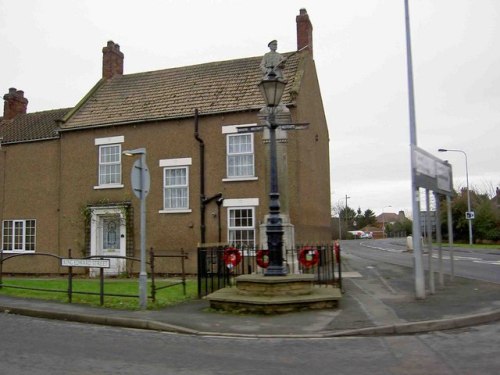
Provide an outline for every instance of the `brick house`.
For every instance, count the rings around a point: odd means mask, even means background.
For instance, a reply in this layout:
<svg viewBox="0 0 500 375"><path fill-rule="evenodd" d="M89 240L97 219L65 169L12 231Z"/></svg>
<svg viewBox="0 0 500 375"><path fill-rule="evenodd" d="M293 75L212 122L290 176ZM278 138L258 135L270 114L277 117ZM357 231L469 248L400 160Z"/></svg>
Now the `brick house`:
<svg viewBox="0 0 500 375"><path fill-rule="evenodd" d="M28 101L23 92L12 88L4 96L4 116L0 118L0 220L2 224L2 249L4 253L50 253L65 257L71 248L75 257L100 254L139 256L139 202L131 190L130 175L134 159L122 155L125 150L144 148L151 178L147 206L147 248L178 253L181 248L189 254L187 272L196 273L196 248L199 243L229 242L260 246L266 243L265 226L268 209L269 175L267 133L237 133L237 127L260 123L259 115L264 103L257 86L262 77L259 67L262 56L124 75L124 55L118 44L109 41L103 49L103 76L75 107L27 114ZM302 9L297 17L297 50L308 47L297 53L282 54L289 57L283 72L288 83L282 100L284 114L295 123L309 123L308 130L280 132L278 145L281 206L285 228L285 246L306 241L327 241L331 239L330 224L329 136L313 57L312 26L306 11ZM64 272L52 258L20 257L5 264L4 271L57 273ZM116 259L108 273L121 273L130 264Z"/></svg>

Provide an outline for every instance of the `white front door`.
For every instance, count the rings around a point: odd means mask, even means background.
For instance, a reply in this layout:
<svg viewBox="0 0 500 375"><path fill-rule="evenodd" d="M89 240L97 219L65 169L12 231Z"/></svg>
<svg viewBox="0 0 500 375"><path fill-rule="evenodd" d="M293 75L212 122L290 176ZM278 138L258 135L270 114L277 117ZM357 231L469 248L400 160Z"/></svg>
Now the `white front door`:
<svg viewBox="0 0 500 375"><path fill-rule="evenodd" d="M126 256L126 230L124 210L119 208L104 208L101 207L92 209L91 236L91 255L114 256ZM126 260L118 258L110 258L110 268L104 270L104 274L109 276L118 275L126 271ZM90 269L90 276L97 276L99 273L99 269Z"/></svg>

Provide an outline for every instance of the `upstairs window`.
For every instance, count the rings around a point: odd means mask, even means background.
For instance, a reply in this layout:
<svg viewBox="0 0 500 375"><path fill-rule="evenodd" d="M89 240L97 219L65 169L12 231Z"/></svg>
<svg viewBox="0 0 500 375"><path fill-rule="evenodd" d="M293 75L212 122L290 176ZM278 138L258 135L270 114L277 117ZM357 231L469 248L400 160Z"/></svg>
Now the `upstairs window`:
<svg viewBox="0 0 500 375"><path fill-rule="evenodd" d="M104 145L99 147L99 185L106 185L121 184L121 145Z"/></svg>
<svg viewBox="0 0 500 375"><path fill-rule="evenodd" d="M231 179L243 179L255 176L254 163L254 144L253 134L227 134L227 177Z"/></svg>
<svg viewBox="0 0 500 375"><path fill-rule="evenodd" d="M174 159L161 159L158 165L163 168L163 208L159 213L186 213L191 212L189 198L189 166L192 165L192 158L178 158Z"/></svg>
<svg viewBox="0 0 500 375"><path fill-rule="evenodd" d="M117 137L99 138L95 139L95 145L99 147L98 166L98 186L93 187L96 189L123 187L122 182L122 167L121 163L122 157L122 148L121 143L125 142L123 136L115 136Z"/></svg>
<svg viewBox="0 0 500 375"><path fill-rule="evenodd" d="M189 207L188 172L188 167L178 167L174 168L164 168L164 210L169 211L171 210L188 209Z"/></svg>
<svg viewBox="0 0 500 375"><path fill-rule="evenodd" d="M36 235L36 221L31 219L32 220L4 220L2 224L2 247L3 251L12 251L16 252L29 251L35 251Z"/></svg>

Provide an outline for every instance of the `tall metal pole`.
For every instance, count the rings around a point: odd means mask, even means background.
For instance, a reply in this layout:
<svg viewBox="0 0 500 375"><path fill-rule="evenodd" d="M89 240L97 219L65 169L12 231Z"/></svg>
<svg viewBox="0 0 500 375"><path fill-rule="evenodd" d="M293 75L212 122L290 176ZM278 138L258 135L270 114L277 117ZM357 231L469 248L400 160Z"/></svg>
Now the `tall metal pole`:
<svg viewBox="0 0 500 375"><path fill-rule="evenodd" d="M423 267L421 243L420 212L419 202L420 198L419 190L416 183L415 176L416 163L414 153L414 148L417 144L416 122L415 115L413 76L410 28L409 9L408 0L405 0L405 13L406 39L407 59L408 81L409 107L410 127L411 171L411 188L412 200L413 222L412 228L413 238L414 260L415 284L415 293L417 299L425 299L425 284Z"/></svg>
<svg viewBox="0 0 500 375"><path fill-rule="evenodd" d="M467 195L468 212L470 213L471 211L471 205L470 194L469 185L468 168L468 164L467 155L464 151L460 151L464 154L465 158L466 175ZM472 224L472 218L468 217L469 237L469 245L471 245L471 247L473 243Z"/></svg>
<svg viewBox="0 0 500 375"><path fill-rule="evenodd" d="M147 309L147 283L146 260L146 198L149 192L150 179L146 161L146 148L138 148L138 149L122 151L125 156L131 156L140 155L140 159L135 162L132 168L131 177L132 189L136 197L140 199L140 262L139 285L139 304L141 309ZM135 172L139 169L139 173Z"/></svg>
<svg viewBox="0 0 500 375"><path fill-rule="evenodd" d="M432 260L433 256L432 239L432 224L431 220L430 197L430 193L429 189L425 189L426 193L426 228L425 228L427 236L428 259L428 263L429 283L430 294L435 294L435 282L433 266Z"/></svg>
<svg viewBox="0 0 500 375"><path fill-rule="evenodd" d="M140 155L141 165L141 183L140 181L141 190L140 197L141 195L140 204L140 230L141 234L140 255L140 264L139 287L139 300L141 309L146 309L147 305L147 283L146 260L146 190L146 154L144 153Z"/></svg>
<svg viewBox="0 0 500 375"><path fill-rule="evenodd" d="M450 257L451 277L451 281L454 281L454 274L455 276L454 267L454 259L453 238L453 230L452 217L451 202L451 198L448 194L446 198L447 200L447 214L448 230L449 252Z"/></svg>
<svg viewBox="0 0 500 375"><path fill-rule="evenodd" d="M436 239L438 246L438 257L439 261L438 265L439 271L439 283L440 287L444 286L443 262L442 244L441 221L440 216L441 206L440 197L438 193L434 192L435 201L436 205L435 215L436 229Z"/></svg>
<svg viewBox="0 0 500 375"><path fill-rule="evenodd" d="M266 276L283 276L287 274L286 269L283 264L283 236L284 232L282 224L282 219L280 213L280 206L278 186L277 155L276 136L275 107L269 107L270 111L268 116L270 140L270 177L269 210L269 214L266 227L266 232L268 240L269 258L269 265L265 273Z"/></svg>
<svg viewBox="0 0 500 375"><path fill-rule="evenodd" d="M345 226L347 232L348 230L348 220L347 211L348 205L347 200L351 198L346 194L345 197L345 206L344 213L346 225Z"/></svg>
<svg viewBox="0 0 500 375"><path fill-rule="evenodd" d="M468 165L468 160L466 152L462 150L458 149L442 149L442 148L437 151L442 152L458 152L463 154L465 158L466 183L467 193L467 205L468 215L471 211L471 206L470 193L469 186ZM469 234L469 245L473 245L472 221L472 218L467 215Z"/></svg>
<svg viewBox="0 0 500 375"><path fill-rule="evenodd" d="M340 210L342 200L339 200L338 203L339 210L338 214L339 218L338 217L339 227L339 240L342 240L341 229L341 208Z"/></svg>
<svg viewBox="0 0 500 375"><path fill-rule="evenodd" d="M341 225L340 212L339 214L339 240L342 240L341 229Z"/></svg>

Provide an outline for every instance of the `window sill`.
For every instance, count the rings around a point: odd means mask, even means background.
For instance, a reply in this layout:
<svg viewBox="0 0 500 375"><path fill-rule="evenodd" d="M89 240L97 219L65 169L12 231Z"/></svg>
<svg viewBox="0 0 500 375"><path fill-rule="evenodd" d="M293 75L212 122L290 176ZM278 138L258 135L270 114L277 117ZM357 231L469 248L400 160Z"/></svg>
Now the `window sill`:
<svg viewBox="0 0 500 375"><path fill-rule="evenodd" d="M254 181L258 180L258 177L242 177L240 178L223 178L222 181L225 182L233 182L250 181Z"/></svg>
<svg viewBox="0 0 500 375"><path fill-rule="evenodd" d="M35 251L33 250L2 250L0 251L4 254L22 254L35 253Z"/></svg>
<svg viewBox="0 0 500 375"><path fill-rule="evenodd" d="M122 188L125 186L122 184L111 184L109 185L102 185L94 186L94 190L109 189L115 189Z"/></svg>
<svg viewBox="0 0 500 375"><path fill-rule="evenodd" d="M190 209L178 209L176 210L160 210L159 213L162 214L171 214L186 213L190 213L193 211Z"/></svg>

